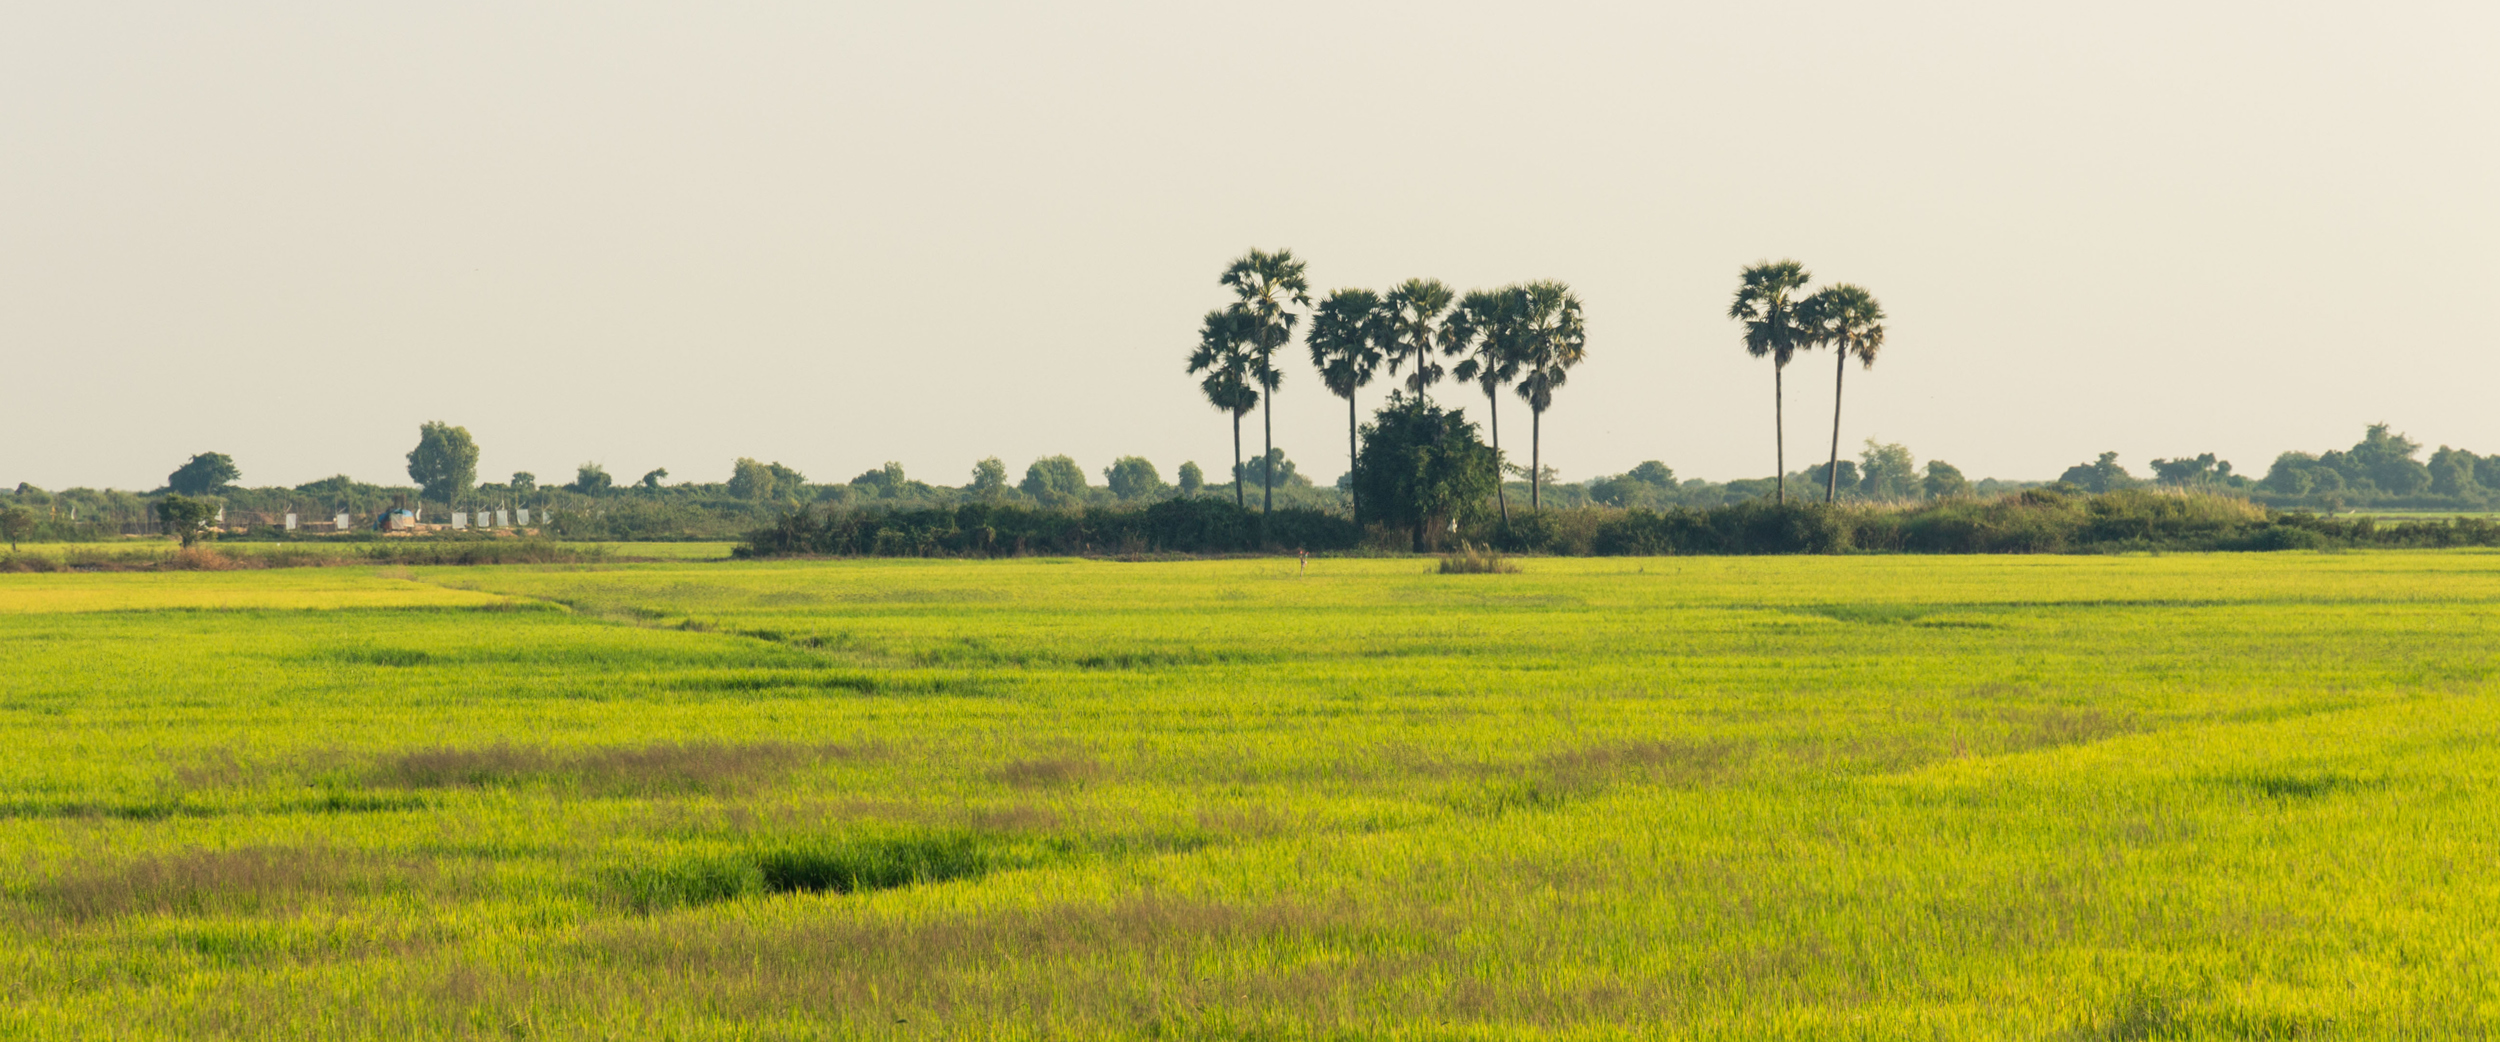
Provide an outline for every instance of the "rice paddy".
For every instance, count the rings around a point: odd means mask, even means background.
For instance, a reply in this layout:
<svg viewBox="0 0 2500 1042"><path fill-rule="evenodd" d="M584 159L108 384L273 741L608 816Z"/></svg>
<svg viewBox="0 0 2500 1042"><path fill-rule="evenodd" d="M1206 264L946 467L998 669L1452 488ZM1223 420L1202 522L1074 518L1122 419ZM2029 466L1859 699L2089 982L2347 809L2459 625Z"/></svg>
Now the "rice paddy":
<svg viewBox="0 0 2500 1042"><path fill-rule="evenodd" d="M2500 1015L2500 553L2455 551L2090 557L1526 558L1514 574L1439 574L1430 560L647 562L0 576L0 1036L36 1038L1693 1038L2404 1038L2489 1036Z"/></svg>

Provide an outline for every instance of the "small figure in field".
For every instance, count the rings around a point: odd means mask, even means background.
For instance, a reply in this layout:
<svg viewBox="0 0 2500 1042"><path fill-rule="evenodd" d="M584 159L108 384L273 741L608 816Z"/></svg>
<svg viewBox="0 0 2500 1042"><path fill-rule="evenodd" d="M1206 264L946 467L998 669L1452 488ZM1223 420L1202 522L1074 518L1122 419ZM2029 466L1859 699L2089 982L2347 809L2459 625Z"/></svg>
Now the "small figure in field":
<svg viewBox="0 0 2500 1042"><path fill-rule="evenodd" d="M1299 568L1301 573L1307 573L1308 557L1307 549L1303 548L1298 548L1297 553L1299 561Z"/></svg>

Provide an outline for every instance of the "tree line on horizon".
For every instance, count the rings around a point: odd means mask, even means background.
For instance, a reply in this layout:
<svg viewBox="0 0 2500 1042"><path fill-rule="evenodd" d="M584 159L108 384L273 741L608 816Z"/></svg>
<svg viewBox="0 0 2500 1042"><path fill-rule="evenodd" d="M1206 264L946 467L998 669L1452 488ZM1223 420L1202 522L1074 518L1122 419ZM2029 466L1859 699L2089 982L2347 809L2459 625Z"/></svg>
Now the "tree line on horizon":
<svg viewBox="0 0 2500 1042"><path fill-rule="evenodd" d="M2382 424L2373 424L2349 449L2282 452L2264 478L2250 478L2210 453L2151 461L2151 474L2138 477L2109 453L2068 468L2054 481L1971 480L1944 460L1918 461L1907 447L1868 440L1858 456L1770 477L1721 482L1680 476L1661 460L1580 482L1558 483L1548 473L1542 494L1556 509L1707 510L1758 499L1775 501L1782 481L1838 491L1837 500L1874 503L1992 497L2043 486L2098 494L2142 487L2222 493L2280 508L2500 510L2500 457L2442 446L2423 461L2421 444ZM915 509L972 504L1063 510L1140 507L1173 498L1220 496L1236 500L1250 483L1271 479L1279 507L1350 514L1351 472L1331 484L1315 484L1279 449L1264 461L1246 460L1236 482L1213 483L1193 464L1183 464L1177 484L1166 483L1153 463L1140 456L1119 456L1094 484L1071 457L1035 459L1018 482L995 456L978 462L963 485L923 482L892 462L844 482L818 483L790 467L741 457L724 482L613 482L596 464L584 464L569 483L540 485L525 471L504 482L473 485L471 508L493 503L559 508L554 534L591 539L735 539L792 508ZM0 491L0 537L48 541L100 538L155 524L164 495L180 493L252 513L311 508L370 514L425 498L423 485L381 486L339 475L292 487L245 488L233 458L212 452L193 455L154 493L84 488L48 491L26 484ZM449 443L455 463L463 430L449 426L420 442Z"/></svg>
<svg viewBox="0 0 2500 1042"><path fill-rule="evenodd" d="M1857 460L1841 459L1843 391L1850 361L1871 369L1886 343L1884 307L1864 288L1844 282L1811 289L1811 275L1795 260L1745 265L1727 313L1747 354L1773 362L1776 470L1767 479L1678 480L1663 461L1649 460L1627 472L1564 485L1541 461L1542 417L1588 352L1583 304L1566 284L1546 279L1460 293L1435 278L1411 278L1384 291L1339 287L1314 302L1305 263L1288 250L1250 250L1227 266L1216 280L1234 299L1204 315L1185 366L1208 403L1230 418L1234 459L1228 482L1211 482L1194 460L1182 463L1171 485L1144 456L1121 456L1103 470L1099 486L1066 454L1036 458L1017 482L997 456L978 460L962 487L913 480L893 461L841 483L817 483L782 463L738 457L725 483L671 482L664 466L621 484L598 462L579 464L570 483L543 485L525 470L502 482L477 482L478 447L465 427L427 421L406 460L411 486L368 485L342 474L286 489L241 489L236 461L220 452L195 453L152 494L76 489L54 494L25 485L0 495L0 528L21 534L76 529L82 507L94 524L232 506L265 512L303 504L360 513L395 506L563 505L578 535L631 538L667 533L715 537L777 511L814 504L848 507L967 502L1061 508L1226 493L1245 511L1250 482L1260 485L1262 519L1279 505L1347 512L1355 522L1411 528L1420 547L1426 530L1483 506L1508 523L1510 486L1522 484L1532 513L1559 492L1563 508L1702 509L1758 497L1785 504L1791 481L1822 486L1824 503L1998 494L2044 483L1970 479L1941 459L1918 466L1906 447L1867 441ZM2419 444L2376 423L2351 450L2281 453L2263 479L2250 479L2210 453L2153 460L2150 480L2129 474L2112 451L2064 470L2056 483L2081 491L2111 492L2147 485L2235 493L2278 506L2472 508L2500 505L2500 459L2443 446L2423 463ZM1287 374L1279 359L1299 331L1321 385L1347 402L1347 469L1332 487L1313 484L1275 443L1271 405ZM1830 450L1825 463L1793 473L1785 465L1784 372L1801 353L1828 347L1835 353L1835 397ZM1509 464L1501 448L1500 401L1507 388L1531 411L1529 463ZM1459 408L1442 409L1430 392L1447 377L1485 394L1488 441ZM1384 373L1396 380L1386 403L1363 424L1357 395ZM1240 421L1260 411L1262 452L1245 460ZM197 508L185 499L219 499Z"/></svg>

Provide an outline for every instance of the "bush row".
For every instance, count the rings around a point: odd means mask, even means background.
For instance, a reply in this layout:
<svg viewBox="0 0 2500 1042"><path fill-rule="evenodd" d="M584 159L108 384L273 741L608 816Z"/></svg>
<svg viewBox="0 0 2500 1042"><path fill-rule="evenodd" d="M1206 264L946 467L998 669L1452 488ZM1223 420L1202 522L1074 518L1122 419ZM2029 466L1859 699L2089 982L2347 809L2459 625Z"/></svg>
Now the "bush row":
<svg viewBox="0 0 2500 1042"><path fill-rule="evenodd" d="M1907 506L1787 504L1756 500L1707 509L1579 509L1513 513L1461 527L1453 538L1510 552L1567 555L1723 555L1870 552L1931 553L2095 553L2141 551L2255 551L2340 548L2500 546L2500 521L2481 517L2383 523L2371 518L2337 519L2275 511L2233 496L2149 490L2080 494L2042 488L1990 499L1951 499ZM1215 499L1180 499L1142 508L1094 507L1075 512L986 505L890 511L800 510L750 535L737 556L1009 556L1035 554L1231 553L1261 550L1257 512ZM1396 533L1366 535L1343 516L1297 508L1271 514L1266 549L1332 551L1405 543Z"/></svg>
<svg viewBox="0 0 2500 1042"><path fill-rule="evenodd" d="M965 504L958 507L886 510L799 509L754 532L733 553L740 557L801 555L989 557L1031 555L1246 552L1261 548L1259 513L1219 499L1189 498L1163 501L1141 509L1096 506L1070 511L987 504ZM1361 544L1363 532L1345 518L1317 510L1280 508L1267 518L1267 547L1348 550Z"/></svg>
<svg viewBox="0 0 2500 1042"><path fill-rule="evenodd" d="M2486 517L2382 524L2369 517L2338 521L2305 513L2278 513L2236 497L2138 490L2089 495L2034 489L1992 500L1953 499L1900 508L1756 501L1703 510L1632 510L1601 519L1517 515L1485 534L1489 543L1514 552L1613 555L1833 553L1853 551L1927 553L2079 553L2145 551L2253 551L2363 547L2500 546L2500 523Z"/></svg>

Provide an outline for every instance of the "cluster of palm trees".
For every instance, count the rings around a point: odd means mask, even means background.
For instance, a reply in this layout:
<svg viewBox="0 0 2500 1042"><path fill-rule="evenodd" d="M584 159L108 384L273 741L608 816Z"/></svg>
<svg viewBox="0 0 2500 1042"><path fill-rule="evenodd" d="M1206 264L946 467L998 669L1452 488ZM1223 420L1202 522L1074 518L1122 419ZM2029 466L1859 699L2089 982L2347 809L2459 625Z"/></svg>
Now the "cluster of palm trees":
<svg viewBox="0 0 2500 1042"><path fill-rule="evenodd" d="M1836 353L1835 409L1830 462L1826 469L1826 503L1836 500L1840 432L1841 391L1848 361L1854 357L1870 369L1884 343L1883 308L1867 290L1851 284L1835 284L1805 295L1811 276L1797 261L1786 260L1753 264L1742 270L1738 289L1728 315L1743 324L1743 341L1749 355L1772 358L1775 372L1775 429L1779 471L1777 499L1785 503L1784 394L1781 374L1799 351L1830 346Z"/></svg>
<svg viewBox="0 0 2500 1042"><path fill-rule="evenodd" d="M1272 457L1272 398L1283 379L1275 354L1290 342L1303 317L1293 307L1311 308L1306 344L1324 387L1348 403L1349 469L1359 464L1357 395L1386 365L1406 400L1420 404L1445 375L1476 384L1487 395L1493 448L1500 449L1498 405L1501 388L1513 385L1532 413L1531 509L1541 509L1541 416L1586 352L1581 303L1563 282L1537 281L1459 295L1437 279L1411 279L1383 293L1355 288L1334 290L1313 307L1303 262L1287 251L1252 250L1230 265L1218 281L1236 294L1235 302L1206 314L1188 365L1211 405L1233 418L1236 472L1240 473L1240 420L1254 409L1262 410L1266 446ZM1271 475L1263 483L1263 510L1273 503ZM1240 482L1235 483L1237 502L1246 505ZM1363 515L1359 497L1353 504L1358 521ZM1457 359L1455 367L1443 366L1441 358Z"/></svg>
<svg viewBox="0 0 2500 1042"><path fill-rule="evenodd" d="M1500 450L1498 407L1502 388L1511 386L1531 410L1530 507L1541 511L1541 418L1573 368L1585 358L1586 337L1581 302L1561 281L1534 281L1460 295L1437 279L1411 279L1382 293L1360 288L1335 289L1314 306L1303 262L1287 250L1250 250L1226 268L1218 282L1236 295L1232 304L1207 312L1188 364L1210 404L1233 418L1235 474L1241 474L1241 418L1261 410L1265 459L1273 458L1272 398L1284 379L1277 354L1291 343L1309 308L1306 346L1322 383L1348 405L1349 470L1359 463L1357 395L1383 368L1403 377L1392 399L1424 404L1430 388L1447 376L1478 386L1486 396L1492 447ZM1826 469L1826 503L1836 500L1842 392L1847 364L1853 358L1870 369L1885 341L1884 310L1868 290L1844 282L1807 293L1811 275L1795 260L1758 263L1744 268L1728 317L1741 322L1747 353L1774 360L1777 499L1785 503L1784 370L1799 352L1827 347L1836 352L1835 407L1830 461ZM1273 506L1273 472L1263 467L1262 513ZM1236 503L1247 507L1243 482L1235 481ZM1496 493L1502 516L1508 520L1506 496Z"/></svg>

